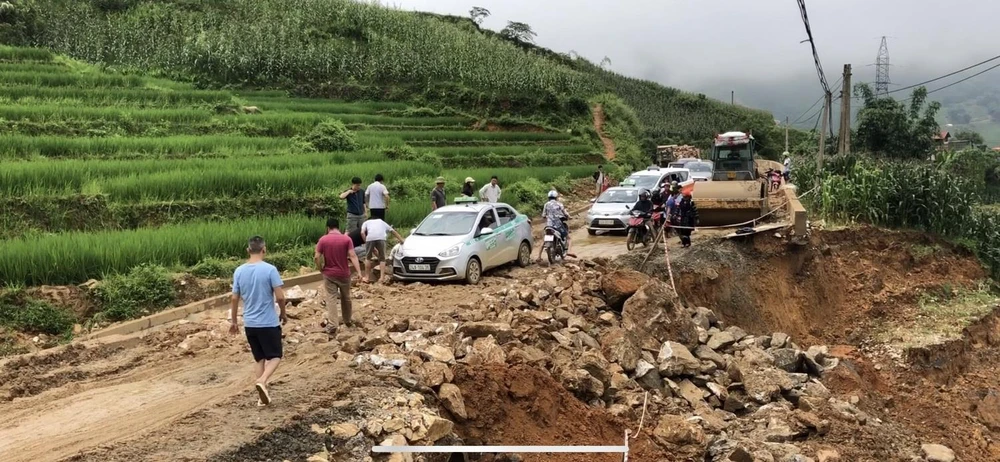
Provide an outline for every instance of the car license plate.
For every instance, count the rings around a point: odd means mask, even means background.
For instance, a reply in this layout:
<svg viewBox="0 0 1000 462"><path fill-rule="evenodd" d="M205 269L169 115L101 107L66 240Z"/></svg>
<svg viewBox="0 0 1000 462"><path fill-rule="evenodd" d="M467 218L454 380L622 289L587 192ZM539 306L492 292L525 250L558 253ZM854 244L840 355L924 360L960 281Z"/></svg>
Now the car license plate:
<svg viewBox="0 0 1000 462"><path fill-rule="evenodd" d="M607 225L609 226L614 224L614 221L612 220L598 220L598 224L601 225Z"/></svg>
<svg viewBox="0 0 1000 462"><path fill-rule="evenodd" d="M545 235L544 237L544 241L547 242L553 242L555 237L554 235Z"/></svg>
<svg viewBox="0 0 1000 462"><path fill-rule="evenodd" d="M409 264L408 267L410 271L430 271L430 265L428 264Z"/></svg>

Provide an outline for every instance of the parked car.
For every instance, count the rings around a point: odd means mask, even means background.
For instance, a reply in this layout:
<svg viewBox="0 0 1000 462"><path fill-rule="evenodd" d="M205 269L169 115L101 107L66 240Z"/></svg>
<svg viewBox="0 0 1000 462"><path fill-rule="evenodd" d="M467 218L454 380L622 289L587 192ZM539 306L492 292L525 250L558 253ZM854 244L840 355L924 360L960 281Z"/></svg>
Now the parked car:
<svg viewBox="0 0 1000 462"><path fill-rule="evenodd" d="M664 183L668 184L673 181L680 183L686 181L690 178L690 171L685 168L663 168L652 166L646 170L635 172L621 182L620 186L627 187L633 187L639 189L646 189L652 192L661 187Z"/></svg>
<svg viewBox="0 0 1000 462"><path fill-rule="evenodd" d="M532 238L530 221L527 216L519 213L512 207L503 203L466 203L459 205L450 205L434 210L407 236L403 244L397 247L392 259L393 275L398 280L444 281L463 280L470 284L479 284L484 271L515 261L522 267L530 265Z"/></svg>
<svg viewBox="0 0 1000 462"><path fill-rule="evenodd" d="M630 210L638 200L639 189L634 187L612 187L603 192L592 205L586 216L588 233L593 236L599 231L626 231Z"/></svg>
<svg viewBox="0 0 1000 462"><path fill-rule="evenodd" d="M681 158L671 162L666 166L669 168L686 168L689 163L701 160L697 158Z"/></svg>
<svg viewBox="0 0 1000 462"><path fill-rule="evenodd" d="M690 162L685 166L689 171L692 179L696 181L711 181L714 168L714 164L710 161L703 161Z"/></svg>

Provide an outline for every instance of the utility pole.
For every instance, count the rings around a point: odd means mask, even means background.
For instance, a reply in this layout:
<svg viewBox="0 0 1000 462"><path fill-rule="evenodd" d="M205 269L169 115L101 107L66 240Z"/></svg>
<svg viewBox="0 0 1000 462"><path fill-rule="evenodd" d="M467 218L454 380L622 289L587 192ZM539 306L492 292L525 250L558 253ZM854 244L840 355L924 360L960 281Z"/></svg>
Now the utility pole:
<svg viewBox="0 0 1000 462"><path fill-rule="evenodd" d="M822 114L822 126L820 131L819 148L817 156L817 167L818 171L821 171L823 167L823 162L826 145L826 133L829 121L829 113L831 108L832 98L832 93L826 90Z"/></svg>
<svg viewBox="0 0 1000 462"><path fill-rule="evenodd" d="M845 64L843 74L843 84L841 96L841 105L840 126L838 140L838 155L850 154L851 96L851 64Z"/></svg>
<svg viewBox="0 0 1000 462"><path fill-rule="evenodd" d="M731 90L731 105L734 105L734 90Z"/></svg>
<svg viewBox="0 0 1000 462"><path fill-rule="evenodd" d="M789 131L788 133L789 125L789 120L788 116L786 116L785 125L785 145L784 152L787 153L789 152Z"/></svg>

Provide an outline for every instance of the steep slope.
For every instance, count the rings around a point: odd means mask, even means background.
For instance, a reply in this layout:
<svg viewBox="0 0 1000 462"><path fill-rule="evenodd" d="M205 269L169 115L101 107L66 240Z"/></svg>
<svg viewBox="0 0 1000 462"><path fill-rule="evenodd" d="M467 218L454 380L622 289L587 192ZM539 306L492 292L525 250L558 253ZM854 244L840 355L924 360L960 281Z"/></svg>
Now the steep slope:
<svg viewBox="0 0 1000 462"><path fill-rule="evenodd" d="M469 19L400 11L348 0L169 0L165 1L131 0L75 2L40 0L19 5L19 27L7 35L23 43L48 47L86 61L128 70L155 71L210 84L294 88L309 95L356 99L419 99L434 103L475 108L495 114L521 114L565 121L569 118L589 116L586 100L602 92L614 92L637 111L649 136L657 141L705 139L721 130L742 129L761 133L774 122L769 113L739 107L609 72L582 59L562 55L484 30Z"/></svg>

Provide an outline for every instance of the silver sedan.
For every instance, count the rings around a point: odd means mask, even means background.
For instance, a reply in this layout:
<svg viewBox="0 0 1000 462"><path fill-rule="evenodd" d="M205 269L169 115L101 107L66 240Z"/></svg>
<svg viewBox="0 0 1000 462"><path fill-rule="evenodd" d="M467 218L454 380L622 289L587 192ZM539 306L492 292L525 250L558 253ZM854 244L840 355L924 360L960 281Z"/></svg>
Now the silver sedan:
<svg viewBox="0 0 1000 462"><path fill-rule="evenodd" d="M469 203L442 207L431 212L396 249L392 258L393 275L397 280L411 281L416 280L437 281L463 280L471 284L478 284L484 271L512 262L525 266L530 265L532 240L530 220L527 216L519 213L512 207L503 203Z"/></svg>

